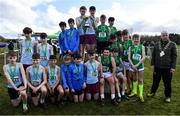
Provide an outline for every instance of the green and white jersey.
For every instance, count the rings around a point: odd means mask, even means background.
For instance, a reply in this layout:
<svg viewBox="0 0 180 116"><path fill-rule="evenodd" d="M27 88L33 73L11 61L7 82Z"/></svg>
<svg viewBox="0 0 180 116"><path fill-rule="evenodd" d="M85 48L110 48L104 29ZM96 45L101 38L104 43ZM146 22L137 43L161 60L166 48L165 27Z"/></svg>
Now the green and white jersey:
<svg viewBox="0 0 180 116"><path fill-rule="evenodd" d="M102 24L98 26L97 31L97 41L102 42L108 41L109 35L109 30L107 25L103 24L102 26Z"/></svg>
<svg viewBox="0 0 180 116"><path fill-rule="evenodd" d="M110 36L111 34L116 35L117 30L116 27L112 26L108 26L110 31Z"/></svg>
<svg viewBox="0 0 180 116"><path fill-rule="evenodd" d="M129 46L130 48L133 44L132 40L130 39L126 40L128 41L124 41L123 46L123 55L122 60L126 62L130 62L128 60L128 52Z"/></svg>
<svg viewBox="0 0 180 116"><path fill-rule="evenodd" d="M138 64L138 63L142 58L142 44L137 44L139 45L135 47L134 45L132 46L131 47L131 52L130 50L131 55L131 59L134 65ZM141 64L137 67L137 69L141 69L144 68L144 64L143 63Z"/></svg>
<svg viewBox="0 0 180 116"><path fill-rule="evenodd" d="M104 55L101 55L101 61L103 69L103 72L112 72L112 67L111 60L111 56L109 54L109 57L105 58L104 59Z"/></svg>

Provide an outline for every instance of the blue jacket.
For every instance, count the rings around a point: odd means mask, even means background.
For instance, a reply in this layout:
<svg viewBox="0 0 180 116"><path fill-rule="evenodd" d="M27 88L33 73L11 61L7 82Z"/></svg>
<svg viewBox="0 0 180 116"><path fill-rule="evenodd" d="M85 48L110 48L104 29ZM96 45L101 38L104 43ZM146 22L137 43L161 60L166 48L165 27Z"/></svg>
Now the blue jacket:
<svg viewBox="0 0 180 116"><path fill-rule="evenodd" d="M61 64L61 74L63 86L65 89L68 88L69 88L68 77L69 69L70 63L68 66L64 64Z"/></svg>
<svg viewBox="0 0 180 116"><path fill-rule="evenodd" d="M82 64L78 64L72 63L69 67L68 77L68 81L70 89L81 90L83 89L83 83L85 82L84 69L84 65Z"/></svg>
<svg viewBox="0 0 180 116"><path fill-rule="evenodd" d="M62 52L63 55L65 50L66 50L65 45L65 41L64 43L65 38L66 30L64 31L59 34L58 41L60 47Z"/></svg>
<svg viewBox="0 0 180 116"><path fill-rule="evenodd" d="M66 33L64 43L65 41L65 48L66 50L70 50L74 53L78 51L80 38L79 31L75 28L71 28L67 30Z"/></svg>

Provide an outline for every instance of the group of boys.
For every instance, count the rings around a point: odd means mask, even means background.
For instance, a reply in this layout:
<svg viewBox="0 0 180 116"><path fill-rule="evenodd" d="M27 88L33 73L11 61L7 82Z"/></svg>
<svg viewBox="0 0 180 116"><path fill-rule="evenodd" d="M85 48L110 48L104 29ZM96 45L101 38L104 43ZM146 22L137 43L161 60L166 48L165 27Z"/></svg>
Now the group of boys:
<svg viewBox="0 0 180 116"><path fill-rule="evenodd" d="M101 24L97 26L99 19L94 16L96 9L93 5L90 8L90 17L85 16L86 9L83 5L80 9L81 17L76 18L77 30L74 26L74 19L70 18L68 21L70 29L66 29L66 22L60 22L59 25L62 31L59 36L58 42L61 49L63 63L59 66L56 64L57 60L55 55L53 55L53 47L47 43L47 34L43 32L40 36L41 39L39 44L36 40L31 40L32 29L28 27L24 28L23 33L25 34L25 38L19 43L21 56L20 63L16 63L17 57L15 51L9 51L7 59L10 63L4 65L3 69L8 83L8 92L13 106L19 106L21 99L23 102L23 111L28 112L27 101L27 91L31 93L32 102L36 107L39 103L44 104L48 95L53 102L68 98L73 98L74 102L83 102L84 98L84 93L86 93L86 99L91 101L92 97L96 100L100 100L101 104L105 105L105 97L104 93L105 85L105 79L108 83L110 88L112 103L117 105L123 99L129 99L125 92L126 89L130 90L129 97L135 96L138 94L137 87L139 87L139 97L141 102L144 102L143 95L143 71L144 69L143 62L145 58L144 46L140 44L140 36L136 34L130 40L128 30L122 30L122 38L120 32L113 26L115 18L111 17L108 20L110 25L108 27L105 23L106 19L106 15L101 15L100 20ZM88 61L84 56L84 52L85 48L88 54ZM78 51L80 46L80 52Z"/></svg>

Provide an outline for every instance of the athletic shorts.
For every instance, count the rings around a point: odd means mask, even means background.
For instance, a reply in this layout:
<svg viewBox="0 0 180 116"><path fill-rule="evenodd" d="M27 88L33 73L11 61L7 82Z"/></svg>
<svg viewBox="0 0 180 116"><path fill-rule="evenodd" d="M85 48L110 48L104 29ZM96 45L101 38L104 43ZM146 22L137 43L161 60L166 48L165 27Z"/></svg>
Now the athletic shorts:
<svg viewBox="0 0 180 116"><path fill-rule="evenodd" d="M17 91L13 88L8 88L8 93L11 100L16 99L19 97L19 92ZM21 84L18 86L16 87L19 88L21 86L23 86L23 84Z"/></svg>
<svg viewBox="0 0 180 116"><path fill-rule="evenodd" d="M113 76L112 75L112 73L110 72L103 72L103 77L106 78Z"/></svg>
<svg viewBox="0 0 180 116"><path fill-rule="evenodd" d="M116 77L120 77L118 76L122 77L123 73L121 71L116 73Z"/></svg>
<svg viewBox="0 0 180 116"><path fill-rule="evenodd" d="M85 44L85 35L80 35L80 44Z"/></svg>
<svg viewBox="0 0 180 116"><path fill-rule="evenodd" d="M84 93L84 89L79 90L75 89L75 92L71 93L74 95L80 95Z"/></svg>
<svg viewBox="0 0 180 116"><path fill-rule="evenodd" d="M84 44L96 44L96 35L94 34L90 35L84 35Z"/></svg>
<svg viewBox="0 0 180 116"><path fill-rule="evenodd" d="M128 62L123 61L125 68L125 70L130 70L131 66L130 68L130 63Z"/></svg>
<svg viewBox="0 0 180 116"><path fill-rule="evenodd" d="M95 94L100 92L100 89L99 82L98 82L94 84L87 84L86 89L86 93Z"/></svg>
<svg viewBox="0 0 180 116"><path fill-rule="evenodd" d="M140 72L141 71L144 71L144 67L137 70ZM134 72L135 71L131 68L130 67L130 71Z"/></svg>

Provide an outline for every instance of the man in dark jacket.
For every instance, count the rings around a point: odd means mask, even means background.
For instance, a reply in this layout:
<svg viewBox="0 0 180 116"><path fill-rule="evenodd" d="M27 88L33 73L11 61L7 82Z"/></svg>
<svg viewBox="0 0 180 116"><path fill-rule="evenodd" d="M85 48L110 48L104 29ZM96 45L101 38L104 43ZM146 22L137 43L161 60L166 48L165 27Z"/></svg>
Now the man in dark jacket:
<svg viewBox="0 0 180 116"><path fill-rule="evenodd" d="M175 71L176 66L177 52L176 44L173 42L169 40L169 36L167 32L166 31L162 31L161 34L161 40L155 44L154 49L152 55L151 65L154 72L153 73L153 81L151 89L151 91L148 95L148 97L150 97L154 96L158 88L161 77L162 77L165 88L164 92L166 99L165 97L165 102L170 103L171 101L171 85L172 75Z"/></svg>

